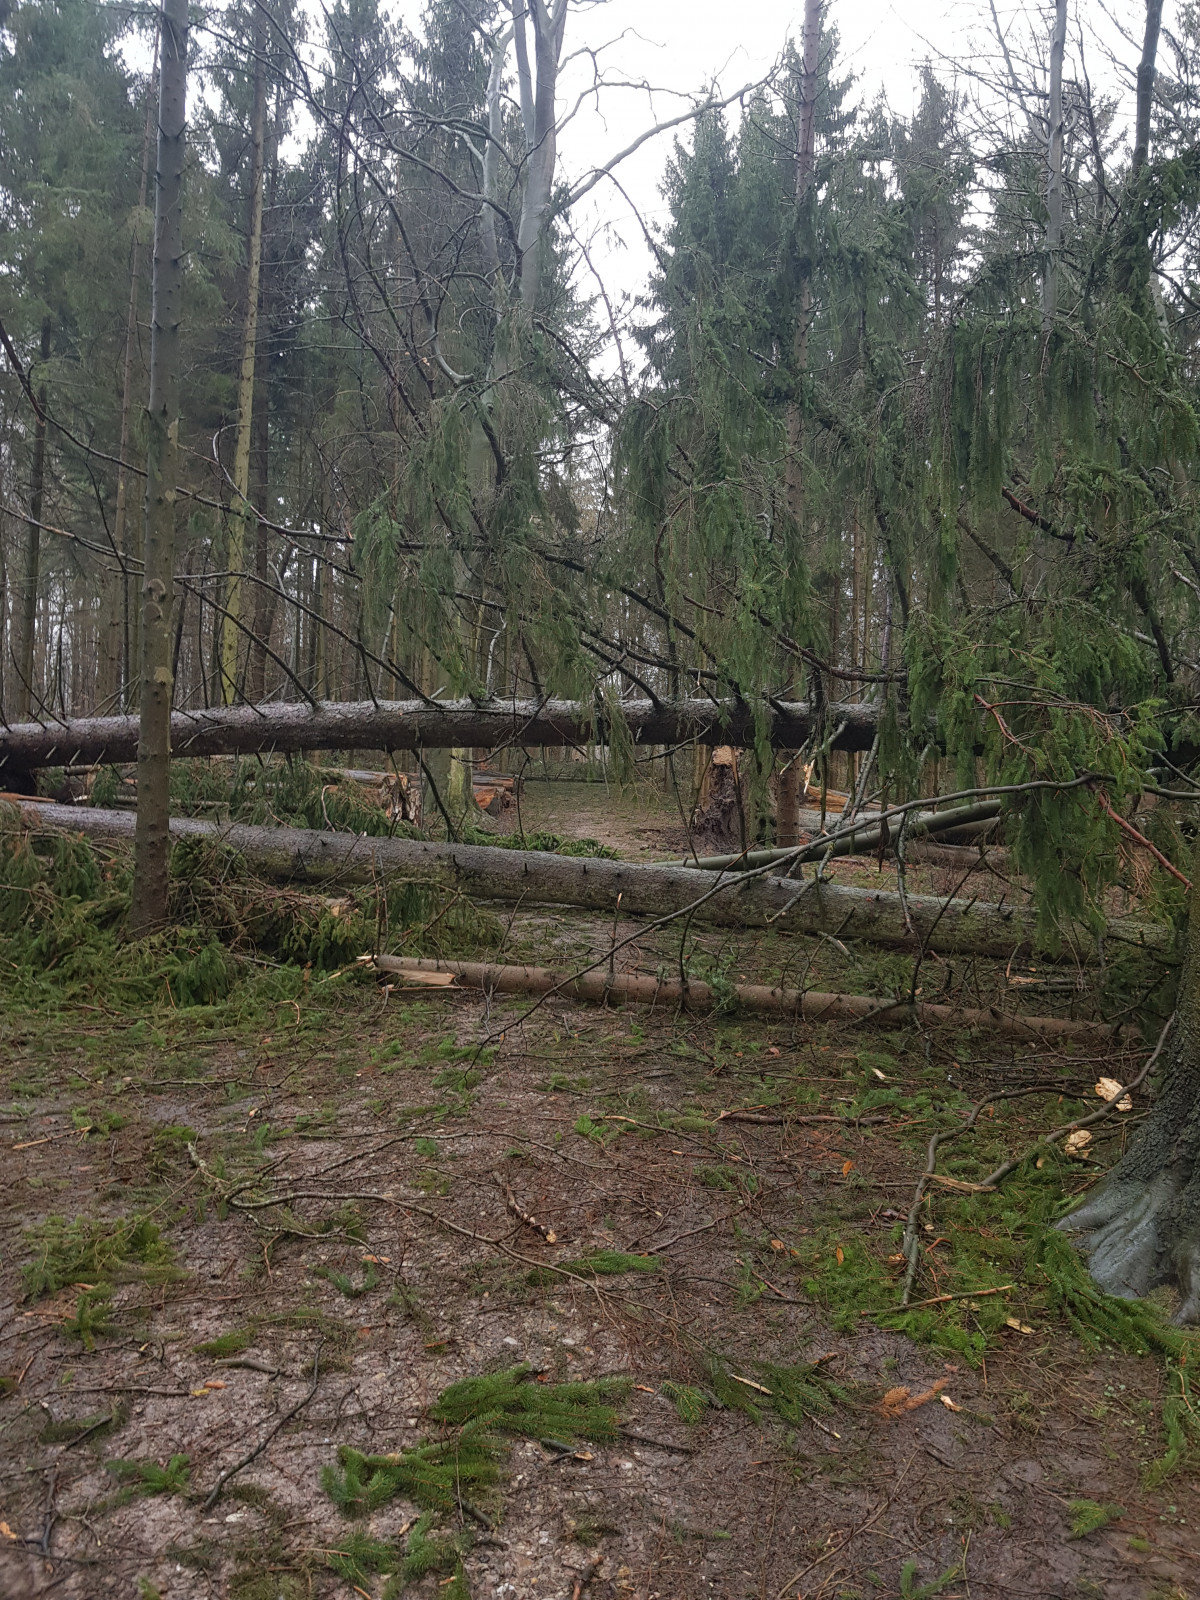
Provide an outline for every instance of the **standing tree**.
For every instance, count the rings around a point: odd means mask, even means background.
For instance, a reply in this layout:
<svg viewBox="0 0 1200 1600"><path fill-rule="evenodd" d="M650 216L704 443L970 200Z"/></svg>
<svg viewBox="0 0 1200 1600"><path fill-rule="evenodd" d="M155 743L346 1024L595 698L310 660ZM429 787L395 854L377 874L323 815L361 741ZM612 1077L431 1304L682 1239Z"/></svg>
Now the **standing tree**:
<svg viewBox="0 0 1200 1600"><path fill-rule="evenodd" d="M140 724L134 878L128 925L131 936L144 936L166 921L168 910L170 721L172 694L171 620L174 591L175 528L180 384L179 349L183 277L182 183L185 143L188 16L186 0L163 0L161 17L159 119L155 188L150 380L142 606Z"/></svg>
<svg viewBox="0 0 1200 1600"><path fill-rule="evenodd" d="M264 4L255 7L252 41L253 67L253 97L250 132L249 217L243 323L237 395L237 416L233 466L225 614L220 621L218 662L222 702L229 705L237 698L240 629L243 609L243 568L246 557L248 525L256 523L249 499L252 431L254 417L263 227L267 85L266 81L267 15Z"/></svg>

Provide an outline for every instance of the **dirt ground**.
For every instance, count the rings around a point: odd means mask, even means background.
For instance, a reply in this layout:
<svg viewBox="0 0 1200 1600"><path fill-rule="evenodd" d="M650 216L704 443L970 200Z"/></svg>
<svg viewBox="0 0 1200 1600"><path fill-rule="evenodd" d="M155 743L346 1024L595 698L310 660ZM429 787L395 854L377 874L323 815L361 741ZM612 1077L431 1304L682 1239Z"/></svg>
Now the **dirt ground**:
<svg viewBox="0 0 1200 1600"><path fill-rule="evenodd" d="M139 1023L93 1010L3 1019L3 1262L0 1275L0 1594L262 1599L383 1593L383 1576L352 1584L329 1568L353 1529L320 1484L340 1445L388 1454L435 1435L425 1410L449 1382L524 1362L551 1381L624 1373L634 1380L616 1440L573 1449L516 1440L487 1523L455 1514L476 1536L464 1572L473 1596L802 1597L957 1595L1165 1600L1198 1595L1200 1497L1187 1471L1149 1490L1145 1468L1162 1453L1162 1362L1085 1346L1048 1312L1036 1275L1004 1273L1005 1294L934 1309L923 1343L888 1328L900 1285L892 1256L929 1132L960 1094L1031 1074L1076 1087L1098 1064L959 1049L953 1041L575 1008L491 1006L479 995L391 993L350 975L253 1017L164 1011ZM156 1221L171 1262L115 1273L105 1314L80 1338L80 1285L26 1299L20 1268L40 1257L30 1226L49 1216ZM937 1196L931 1204L921 1296L976 1288L960 1274L980 1270ZM771 1369L810 1363L828 1401L787 1422L771 1408ZM604 1248L654 1256L658 1270L539 1280L535 1269ZM113 1460L166 1465L186 1455L183 1484L122 1500ZM1032 1138L1054 1100L1033 1096L989 1132L980 1159ZM384 1541L411 1523L416 1507L400 1498L376 1509L364 1525ZM900 1386L919 1396L942 1380L940 1394L889 1420L881 1397ZM727 1397L684 1422L671 1382L716 1398ZM1101 1527L1076 1537L1082 1502L1101 1508ZM867 1087L887 1079L883 1110L863 1111ZM436 1595L455 1580L433 1574L409 1592ZM996 1304L1001 1326L963 1352ZM1078 1189L1089 1171L1075 1166L1053 1181Z"/></svg>
<svg viewBox="0 0 1200 1600"><path fill-rule="evenodd" d="M969 1185L1141 1059L1036 1053L989 1039L522 1002L449 991L388 989L360 970L282 981L266 964L219 1006L131 1015L106 1002L0 1011L0 1597L263 1600L393 1595L421 1505L399 1493L348 1517L337 1504L339 1450L391 1461L453 1435L431 1412L447 1385L522 1366L531 1385L617 1377L627 1382L615 1434L502 1439L499 1481L476 1499L460 1492L434 1525L445 1559L404 1591L416 1596L668 1600L915 1600L936 1594L968 1600L1200 1600L1197 1464L1177 1443L1179 1369L1079 1336L1035 1226L1095 1180L1145 1105L1098 1136L1086 1162L1051 1156L992 1197ZM544 908L496 909L506 958L566 967L616 951L616 964L879 993L898 992L1089 1016L1104 1009L1081 970L913 958L825 941L642 928ZM543 781L526 789L523 826L596 839L630 857L681 854L687 838L659 793L624 799L598 785ZM959 1127L975 1100L1013 1090L946 1159L922 1212L918 1308L900 1318L900 1239L931 1132ZM911 886L953 892L960 870L924 867ZM841 861L841 881L869 881L875 863ZM982 868L966 892L991 893Z"/></svg>

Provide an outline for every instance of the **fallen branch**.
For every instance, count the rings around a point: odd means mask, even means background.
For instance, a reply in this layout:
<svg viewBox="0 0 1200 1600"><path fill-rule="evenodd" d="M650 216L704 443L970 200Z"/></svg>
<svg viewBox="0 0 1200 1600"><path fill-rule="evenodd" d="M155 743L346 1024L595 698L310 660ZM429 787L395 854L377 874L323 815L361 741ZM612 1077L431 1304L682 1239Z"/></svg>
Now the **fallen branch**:
<svg viewBox="0 0 1200 1600"><path fill-rule="evenodd" d="M538 1234L550 1245L558 1242L556 1232L539 1221L519 1204L511 1187L504 1180L499 1173L493 1173L493 1177L504 1195L507 1209L520 1223Z"/></svg>
<svg viewBox="0 0 1200 1600"><path fill-rule="evenodd" d="M911 1020L923 1024L986 1028L991 1037L1113 1045L1136 1035L1136 1029L1049 1017L1022 1017L990 1009L971 1008L747 984L730 985L733 997L745 1011L817 1021L876 1021L889 1024ZM719 994L701 980L690 981L596 971L574 976L539 967L377 955L370 959L377 971L394 974L432 972L452 974L463 986L484 991L535 995L557 992L568 998L599 1002L617 1000L704 1012L723 1004L731 992L723 987Z"/></svg>
<svg viewBox="0 0 1200 1600"><path fill-rule="evenodd" d="M319 1361L322 1343L318 1341L314 1354L312 1383L306 1395L279 1418L275 1424L264 1436L257 1446L236 1463L221 1473L202 1505L202 1512L207 1513L219 1498L227 1482L261 1455L268 1445L289 1421L293 1419L309 1402L315 1396L320 1380Z"/></svg>
<svg viewBox="0 0 1200 1600"><path fill-rule="evenodd" d="M1145 850L1190 892L1193 884L1152 842L1114 809L1106 793L1102 790L1097 790L1097 796L1100 806L1119 828L1139 846Z"/></svg>
<svg viewBox="0 0 1200 1600"><path fill-rule="evenodd" d="M1007 1284L1002 1286L940 1294L911 1304L902 1309L912 1311L964 1299L971 1300L1008 1292L1015 1288L1015 1284ZM868 1308L860 1309L859 1316L870 1316L897 1315L899 1308L891 1307L873 1311Z"/></svg>
<svg viewBox="0 0 1200 1600"><path fill-rule="evenodd" d="M898 806L883 814L869 814L864 818L820 835L805 845L698 858L690 864L705 870L730 870L786 861L796 863L848 855L871 855L881 848L895 847L895 830L888 827L889 821L906 814L909 807ZM982 800L942 812L928 811L911 816L905 826L906 839L947 834L984 825L990 827L999 816L1003 802L996 798Z"/></svg>

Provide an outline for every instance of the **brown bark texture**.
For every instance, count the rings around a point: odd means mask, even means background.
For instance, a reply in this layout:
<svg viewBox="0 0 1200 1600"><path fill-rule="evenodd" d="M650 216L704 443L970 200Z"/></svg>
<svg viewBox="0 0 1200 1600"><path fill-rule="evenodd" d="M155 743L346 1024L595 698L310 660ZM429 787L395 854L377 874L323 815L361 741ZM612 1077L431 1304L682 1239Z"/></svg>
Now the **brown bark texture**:
<svg viewBox="0 0 1200 1600"><path fill-rule="evenodd" d="M874 996L799 990L744 983L731 986L739 1010L807 1021L877 1021L886 1025L915 1020L925 1026L976 1027L987 1030L989 1037L1017 1041L1076 1042L1102 1048L1119 1042L1124 1035L1136 1036L1136 1029L1050 1017L1021 1017L992 1008L972 1008L916 1002L894 1002ZM378 955L372 959L377 971L400 975L451 974L462 986L485 991L534 995L561 993L565 998L604 1003L630 1002L709 1013L728 998L700 980L663 980L656 977L596 970L577 976L540 967L511 964L450 961Z"/></svg>
<svg viewBox="0 0 1200 1600"><path fill-rule="evenodd" d="M181 304L183 287L182 188L185 143L188 24L187 0L163 0L161 21L159 115L156 171L147 468L142 596L140 716L137 723L138 798L130 934L140 937L165 923L168 914L170 718L172 695L171 620L174 590L175 520L179 417Z"/></svg>

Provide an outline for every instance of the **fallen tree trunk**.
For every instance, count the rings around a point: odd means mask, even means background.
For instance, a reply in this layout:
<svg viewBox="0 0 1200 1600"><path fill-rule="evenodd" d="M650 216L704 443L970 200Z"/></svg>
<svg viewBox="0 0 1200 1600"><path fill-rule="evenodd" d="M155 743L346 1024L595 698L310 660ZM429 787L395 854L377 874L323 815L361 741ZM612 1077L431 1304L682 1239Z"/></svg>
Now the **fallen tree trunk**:
<svg viewBox="0 0 1200 1600"><path fill-rule="evenodd" d="M843 824L837 819L830 819L828 836L819 835L801 847L761 849L742 854L729 854L697 858L689 864L707 870L743 870L786 860L798 862L818 861L824 858L852 855L868 856L880 849L893 847L900 835L901 817L892 817L887 824L871 817L853 824ZM923 812L909 817L905 830L905 837L915 839L934 835L948 837L967 834L977 828L990 828L1000 814L1002 801L988 799L942 812Z"/></svg>
<svg viewBox="0 0 1200 1600"><path fill-rule="evenodd" d="M170 722L173 758L358 749L413 751L424 748L584 746L608 742L608 725L603 711L582 701L494 701L482 702L332 702L249 705L174 713ZM138 718L115 716L73 719L53 724L29 723L0 727L0 787L11 786L3 774L76 764L130 762L137 756ZM623 702L620 710L635 744L646 746L687 743L746 746L755 740L754 708L746 702L692 699L656 705L647 699ZM830 748L851 751L869 749L875 735L878 708L859 703L833 704L826 709L826 725L808 702L764 705L771 741L778 748L801 748L820 724L835 732Z"/></svg>
<svg viewBox="0 0 1200 1600"><path fill-rule="evenodd" d="M991 1038L1045 1042L1075 1042L1102 1048L1140 1037L1136 1028L1050 1017L1022 1017L997 1010L925 1003L896 1002L871 996L816 992L742 983L731 986L739 1008L752 1012L813 1021L876 1021L888 1024L912 1020L924 1025L985 1028ZM619 973L599 969L576 976L534 966L437 960L378 955L372 961L378 971L403 975L450 974L465 987L493 992L535 995L559 992L566 998L598 1002L621 1001L707 1012L726 1002L726 990L718 997L707 983Z"/></svg>
<svg viewBox="0 0 1200 1600"><path fill-rule="evenodd" d="M561 856L552 853L285 828L219 824L174 817L170 826L173 838L207 838L240 851L260 875L300 882L374 883L394 879L458 890L469 897L529 905L543 902L614 914L660 917L688 912L700 924L819 934L898 947L1002 958L1029 952L1035 947L1035 914L1023 907L887 892L753 874L719 874L675 865ZM22 802L23 825L73 831L101 838L130 839L134 820L125 812ZM1111 918L1106 938L1166 954L1172 933L1164 926ZM1094 958L1094 940L1080 930L1072 939L1071 959Z"/></svg>

